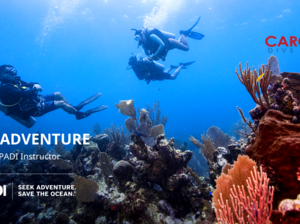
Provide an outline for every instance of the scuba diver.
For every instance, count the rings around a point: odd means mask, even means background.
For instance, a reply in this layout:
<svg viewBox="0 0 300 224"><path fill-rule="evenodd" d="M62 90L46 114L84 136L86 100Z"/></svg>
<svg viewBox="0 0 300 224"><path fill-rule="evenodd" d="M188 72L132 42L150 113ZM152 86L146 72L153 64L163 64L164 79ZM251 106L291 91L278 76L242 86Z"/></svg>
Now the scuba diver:
<svg viewBox="0 0 300 224"><path fill-rule="evenodd" d="M102 95L99 93L82 102L76 106L72 106L62 94L58 92L52 94L44 95L37 94L42 91L42 87L37 83L31 83L25 82L21 80L13 66L9 65L2 65L0 68L0 110L26 126L26 121L30 121L33 117L38 117L42 116L47 113L55 110L60 108L70 114L74 114L77 120L79 120L87 117L93 113L102 111L108 107L103 105L93 109L83 112L80 111L84 106L92 102ZM34 123L32 124L27 124L30 128Z"/></svg>
<svg viewBox="0 0 300 224"><path fill-rule="evenodd" d="M149 56L149 60L157 60L161 59L164 61L169 50L176 49L187 51L189 50L189 46L186 37L189 37L193 39L200 40L205 36L197 32L191 31L198 23L201 17L199 17L195 24L189 29L185 31L180 31L180 37L177 41L175 38L175 34L170 33L153 28L148 28L140 30L134 29L130 29L135 31L135 40L138 41L138 47L142 46L146 55Z"/></svg>
<svg viewBox="0 0 300 224"><path fill-rule="evenodd" d="M171 80L175 80L181 70L182 69L186 69L187 67L186 66L190 65L196 61L194 61L186 63L180 63L179 66L172 66L164 72L164 65L158 63L154 61L152 61L146 58L139 57L139 59L136 55L132 55L134 56L131 56L128 63L130 65L127 67L127 71L128 70L132 68L139 80L145 80L149 85L150 81L162 81L166 79ZM169 74L169 72L174 69L176 69L174 73L173 74Z"/></svg>

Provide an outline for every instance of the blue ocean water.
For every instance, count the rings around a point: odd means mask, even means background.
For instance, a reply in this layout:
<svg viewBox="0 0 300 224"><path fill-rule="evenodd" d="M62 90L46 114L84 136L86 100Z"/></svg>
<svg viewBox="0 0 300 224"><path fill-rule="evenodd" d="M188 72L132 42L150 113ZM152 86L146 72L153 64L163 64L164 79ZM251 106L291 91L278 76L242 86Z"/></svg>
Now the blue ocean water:
<svg viewBox="0 0 300 224"><path fill-rule="evenodd" d="M34 127L28 129L1 113L0 133L34 133L38 131L42 133L90 133L95 123L99 123L102 129L113 123L120 126L124 124L125 116L119 113L114 104L122 100L135 99L134 106L143 108L147 104L153 104L154 100L160 101L162 113L169 117L165 130L168 136L187 141L190 135L199 135L213 125L220 127L224 132L229 132L231 125L240 119L236 106L242 108L246 113L256 105L242 84L238 80L234 71L241 61L244 69L248 60L250 66L256 66L267 63L268 58L273 54L278 58L281 71L299 72L299 47L294 47L294 53L269 53L265 41L267 36L300 36L297 26L299 19L300 2L292 0L286 1L281 0L267 1L245 1L229 0L225 1L183 0L121 0L103 0L99 1L79 0L12 0L8 1L0 0L0 23L1 31L0 64L10 64L14 66L23 80L41 83L44 94L60 92L74 105L98 92L103 94L99 99L86 107L88 109L104 104L110 107L106 110L79 121L75 117L59 110L38 118ZM148 85L143 81L139 81L132 70L125 70L131 53L144 55L142 49L137 47L131 28L149 27L154 26L163 30L174 33L179 37L179 30L189 29L199 16L201 20L194 30L205 35L201 41L188 39L190 50L186 52L175 50L170 51L165 62L161 62L167 67L178 62L197 61L186 70L182 70L175 81L152 82Z"/></svg>

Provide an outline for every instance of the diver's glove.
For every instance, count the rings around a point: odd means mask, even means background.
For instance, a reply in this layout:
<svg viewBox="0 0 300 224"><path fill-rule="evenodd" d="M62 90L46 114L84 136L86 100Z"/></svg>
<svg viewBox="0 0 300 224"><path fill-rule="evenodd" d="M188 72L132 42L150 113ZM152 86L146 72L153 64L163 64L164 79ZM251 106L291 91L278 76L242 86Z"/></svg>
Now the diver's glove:
<svg viewBox="0 0 300 224"><path fill-rule="evenodd" d="M43 90L41 86L39 84L35 84L34 83L33 88L37 90L35 91L41 92Z"/></svg>

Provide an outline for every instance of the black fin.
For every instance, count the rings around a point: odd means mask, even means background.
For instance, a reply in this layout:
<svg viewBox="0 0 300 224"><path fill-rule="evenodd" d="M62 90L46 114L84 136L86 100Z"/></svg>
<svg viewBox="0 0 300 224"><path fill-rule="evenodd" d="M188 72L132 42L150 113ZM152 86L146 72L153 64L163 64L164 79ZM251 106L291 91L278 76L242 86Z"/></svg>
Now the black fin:
<svg viewBox="0 0 300 224"><path fill-rule="evenodd" d="M100 93L98 93L93 96L83 101L79 104L76 106L73 107L79 111L80 110L86 105L94 101L99 98L102 94Z"/></svg>
<svg viewBox="0 0 300 224"><path fill-rule="evenodd" d="M196 32L192 31L192 30L198 23L199 22L201 17L199 17L195 24L189 29L185 31L181 30L180 33L181 34L182 34L193 39L201 40L204 36L203 34Z"/></svg>
<svg viewBox="0 0 300 224"><path fill-rule="evenodd" d="M102 105L98 107L87 111L85 112L78 112L76 115L76 119L79 120L85 118L89 116L93 113L99 112L105 110L107 107L108 109L108 106Z"/></svg>
<svg viewBox="0 0 300 224"><path fill-rule="evenodd" d="M188 66L194 63L196 61L192 61L192 62L183 63L179 63L179 65Z"/></svg>

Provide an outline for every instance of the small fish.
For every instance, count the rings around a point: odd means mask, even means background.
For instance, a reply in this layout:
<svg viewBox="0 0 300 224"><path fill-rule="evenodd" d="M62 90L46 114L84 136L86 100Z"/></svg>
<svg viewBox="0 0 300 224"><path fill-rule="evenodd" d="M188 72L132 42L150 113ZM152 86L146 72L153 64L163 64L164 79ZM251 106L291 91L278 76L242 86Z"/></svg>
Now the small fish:
<svg viewBox="0 0 300 224"><path fill-rule="evenodd" d="M257 78L257 82L261 81L260 80L264 75L264 73L263 73Z"/></svg>
<svg viewBox="0 0 300 224"><path fill-rule="evenodd" d="M160 88L157 90L162 90Z"/></svg>
<svg viewBox="0 0 300 224"><path fill-rule="evenodd" d="M211 194L211 190L209 193L209 197Z"/></svg>

